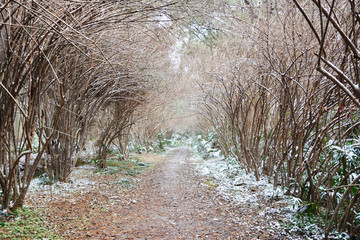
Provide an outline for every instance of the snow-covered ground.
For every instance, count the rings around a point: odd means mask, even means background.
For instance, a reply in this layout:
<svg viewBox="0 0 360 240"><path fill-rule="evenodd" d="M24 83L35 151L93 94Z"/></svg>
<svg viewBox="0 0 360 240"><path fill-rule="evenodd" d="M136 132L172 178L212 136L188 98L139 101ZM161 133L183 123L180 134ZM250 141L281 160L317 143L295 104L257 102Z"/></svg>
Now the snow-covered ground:
<svg viewBox="0 0 360 240"><path fill-rule="evenodd" d="M232 201L240 207L245 207L250 209L261 218L265 218L272 228L278 231L285 231L289 234L295 234L293 239L308 239L310 240L323 239L323 231L314 224L300 226L295 215L300 208L304 206L300 199L290 196L284 195L284 191L279 187L275 187L266 177L262 177L258 182L253 174L247 174L235 159L225 159L222 155L220 150L214 148L214 137L210 134L206 140L200 135L194 138L189 138L182 142L193 149L193 160L199 175L207 179L203 184L216 189L221 196ZM304 236L295 236L299 232L305 232Z"/></svg>
<svg viewBox="0 0 360 240"><path fill-rule="evenodd" d="M255 214L262 218L266 218L270 224L271 228L280 231L285 231L284 225L286 225L294 221L293 215L301 205L300 200L290 196L286 196L280 188L275 188L266 178L262 178L260 181L256 181L255 176L251 174L247 174L241 168L235 160L221 158L221 157L204 160L195 155L193 160L197 163L196 168L201 176L211 179L203 184L215 187L219 194L224 198L231 200L240 206L245 206L253 210ZM323 237L319 232L319 235L311 234L311 237L301 236L294 236L294 239L322 239ZM295 234L297 229L286 229Z"/></svg>
<svg viewBox="0 0 360 240"><path fill-rule="evenodd" d="M278 188L274 189L273 185L265 178L261 179L260 181L256 181L255 177L251 174L246 174L234 160L227 160L223 158L214 158L212 159L199 161L197 168L201 175L206 176L211 176L217 185L217 190L227 197L232 198L236 203L247 204L254 206L259 206L263 200L281 200L287 203L290 203L296 199L284 195L282 190ZM292 209L288 210L292 212Z"/></svg>
<svg viewBox="0 0 360 240"><path fill-rule="evenodd" d="M29 191L32 192L44 191L50 193L50 188L54 195L62 194L60 196L67 196L73 194L73 192L81 190L86 189L97 187L97 182L89 180L89 175L94 174L95 166L89 165L86 165L75 168L71 174L68 183L56 182L51 186L47 183L49 181L45 173L39 177L33 179L30 186Z"/></svg>
<svg viewBox="0 0 360 240"><path fill-rule="evenodd" d="M253 174L247 174L238 163L235 159L225 159L222 155L220 151L212 148L212 143L208 140L198 139L195 141L190 139L187 143L194 151L193 160L196 164L196 168L200 175L208 179L204 184L205 185L215 188L223 198L231 200L240 206L245 206L251 209L262 218L266 218L272 227L278 231L285 231L289 234L294 234L294 239L300 239L317 240L324 239L324 231L316 224L306 220L307 216L303 216L302 220L296 217L298 210L304 206L300 199L290 196L284 195L284 191L279 187L275 188L273 184L264 176L258 182ZM334 232L330 234L333 239L351 239L346 233ZM203 153L199 153L199 148L206 152L207 159L204 159ZM300 231L303 235L301 236L297 235Z"/></svg>

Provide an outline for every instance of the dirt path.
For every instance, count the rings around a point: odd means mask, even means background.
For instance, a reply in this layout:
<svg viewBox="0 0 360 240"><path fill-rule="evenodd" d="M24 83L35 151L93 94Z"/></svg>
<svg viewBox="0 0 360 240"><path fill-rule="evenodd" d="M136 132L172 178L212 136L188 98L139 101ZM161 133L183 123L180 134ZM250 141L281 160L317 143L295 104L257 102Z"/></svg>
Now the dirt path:
<svg viewBox="0 0 360 240"><path fill-rule="evenodd" d="M280 235L270 229L265 219L259 216L252 210L245 206L239 206L222 198L214 189L204 184L204 180L199 176L194 168L195 162L190 159L190 150L186 148L178 148L173 150L167 159L156 164L153 169L141 175L136 187L127 191L123 191L110 182L118 182L117 175L107 180L93 188L65 196L58 196L49 204L43 204L48 210L48 219L59 227L62 235L67 239L146 239L150 240L161 239L292 239Z"/></svg>
<svg viewBox="0 0 360 240"><path fill-rule="evenodd" d="M180 148L173 151L173 154L170 159L160 164L148 178L142 184L137 193L133 197L134 204L123 210L118 222L120 231L118 235L119 238L163 239L230 239L230 236L237 236L238 229L239 225L231 219L236 218L230 210L224 208L224 203L219 202L214 194L201 184L201 182L194 172L192 164L189 160L189 150L185 148Z"/></svg>
<svg viewBox="0 0 360 240"><path fill-rule="evenodd" d="M129 193L131 197L129 200L132 204L124 206L119 206L117 218L112 219L113 226L118 229L116 234L112 236L115 239L279 239L279 235L275 236L270 236L269 232L263 232L256 227L263 224L263 222L252 222L251 218L254 214L252 210L244 208L234 207L233 203L226 201L219 197L213 189L209 189L206 185L202 184L203 180L196 173L193 166L195 163L189 160L190 150L186 148L178 148L173 151L169 159L161 163L150 173L146 177L142 179L140 187L135 192ZM108 226L104 226L103 232L107 232Z"/></svg>

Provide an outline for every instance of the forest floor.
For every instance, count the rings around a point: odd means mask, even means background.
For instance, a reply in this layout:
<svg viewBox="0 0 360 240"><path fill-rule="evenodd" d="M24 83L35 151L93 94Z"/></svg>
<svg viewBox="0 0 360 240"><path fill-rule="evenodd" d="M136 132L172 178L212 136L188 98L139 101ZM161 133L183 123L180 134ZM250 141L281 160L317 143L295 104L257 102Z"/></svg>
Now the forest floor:
<svg viewBox="0 0 360 240"><path fill-rule="evenodd" d="M76 173L76 181L68 185L55 186L51 192L48 184L42 188L34 188L30 191L26 205L30 208L34 206L41 210L42 220L59 234L64 239L209 239L296 239L287 235L279 228L275 228L272 223L281 217L275 214L269 218L259 214L247 205L239 205L228 199L223 198L215 189L215 187L203 183L207 180L199 174L194 167L198 163L190 157L191 151L187 148L177 148L172 150L166 155L146 154L140 156L142 162L151 162L152 167L144 168L140 174L128 174L138 171L130 167L121 169L127 169L127 175L119 174L112 168L105 171L96 171L95 167L84 166L79 168ZM268 201L268 205L275 204Z"/></svg>

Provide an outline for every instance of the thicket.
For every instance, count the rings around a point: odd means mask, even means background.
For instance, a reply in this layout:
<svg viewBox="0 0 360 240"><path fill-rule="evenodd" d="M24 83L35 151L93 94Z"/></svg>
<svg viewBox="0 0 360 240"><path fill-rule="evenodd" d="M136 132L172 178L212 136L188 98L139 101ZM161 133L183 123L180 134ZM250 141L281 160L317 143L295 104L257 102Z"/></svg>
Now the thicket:
<svg viewBox="0 0 360 240"><path fill-rule="evenodd" d="M258 180L263 175L267 175L274 185L283 187L287 194L295 196L304 201L303 213L316 214L325 231L325 239L332 231L346 232L351 236L360 236L360 181L359 76L359 51L358 47L360 6L354 1L322 1L318 0L306 1L263 1L258 4L247 1L236 3L225 1L221 12L217 12L217 16L221 15L221 21L209 22L217 29L222 29L224 33L212 41L211 58L202 66L203 76L211 80L202 86L204 94L202 101L202 113L213 126L216 132L220 148L225 155L235 157L248 173L253 173Z"/></svg>
<svg viewBox="0 0 360 240"><path fill-rule="evenodd" d="M100 167L106 167L106 157L110 144L118 140L125 149L130 128L137 119L134 115L136 109L146 102L153 88L155 77L148 70L161 50L161 37L166 29L160 25L162 9L170 8L177 2L143 1L77 1L55 0L48 1L2 0L0 4L0 187L0 202L2 210L12 212L22 206L31 181L39 165L43 167L51 180L66 182L77 161L78 155L91 135L96 137L96 148Z"/></svg>
<svg viewBox="0 0 360 240"><path fill-rule="evenodd" d="M301 0L233 1L188 1L182 4L176 1L78 1L56 0L45 1L15 0L0 0L0 202L2 209L11 212L22 206L31 181L39 165L44 167L50 179L66 182L87 139L96 135L97 157L100 167L106 167L106 156L112 143L116 143L125 157L130 135L149 148L152 139L158 135L161 149L165 138L158 133L167 116L162 106L171 96L175 80L160 90L153 80L158 71L163 71L160 79L169 74L176 80L186 78L192 85L194 79L206 79L200 84L204 93L201 112L215 129L219 147L225 155L235 157L248 173L254 173L258 180L263 175L268 176L275 186L281 185L288 194L298 197L305 202L305 211L321 215L326 238L335 230L355 236L360 234L360 159L359 128L360 84L358 43L360 20L358 3L352 0L341 1ZM171 21L183 21L182 29L176 31L185 35L183 42L189 43L176 70L164 61L170 53L163 43L170 43L167 27L172 28ZM202 61L194 61L194 56Z"/></svg>

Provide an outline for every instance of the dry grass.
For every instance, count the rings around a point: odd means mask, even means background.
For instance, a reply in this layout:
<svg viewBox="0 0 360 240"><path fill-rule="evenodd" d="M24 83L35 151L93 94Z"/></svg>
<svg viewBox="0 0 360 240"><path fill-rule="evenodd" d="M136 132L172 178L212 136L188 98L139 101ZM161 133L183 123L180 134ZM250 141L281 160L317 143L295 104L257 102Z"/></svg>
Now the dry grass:
<svg viewBox="0 0 360 240"><path fill-rule="evenodd" d="M148 152L150 153L138 154L132 154L133 156L133 158L138 159L141 161L152 163L159 163L164 161L168 159L168 157L163 155L157 155L159 154Z"/></svg>

